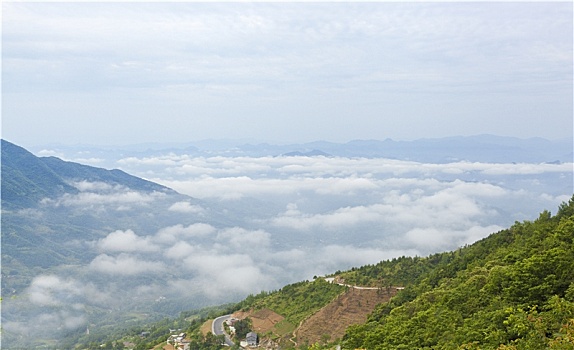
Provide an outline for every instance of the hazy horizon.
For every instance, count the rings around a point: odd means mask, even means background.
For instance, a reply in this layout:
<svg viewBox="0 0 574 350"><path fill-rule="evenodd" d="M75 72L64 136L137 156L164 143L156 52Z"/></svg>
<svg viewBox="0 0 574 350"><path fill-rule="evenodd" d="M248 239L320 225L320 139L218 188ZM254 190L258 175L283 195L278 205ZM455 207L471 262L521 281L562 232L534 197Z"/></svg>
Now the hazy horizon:
<svg viewBox="0 0 574 350"><path fill-rule="evenodd" d="M51 150L42 148L47 147L62 147L72 149L91 148L100 149L106 149L110 148L119 149L137 149L143 147L160 150L163 149L187 147L191 145L207 145L212 144L221 147L227 145L258 145L265 144L281 146L313 144L314 143L325 143L338 144L342 145L358 141L377 141L414 142L424 140L440 140L462 138L469 138L487 136L523 140L534 140L539 139L554 142L570 142L574 141L574 135L558 138L548 138L536 136L520 138L522 137L491 134L473 134L471 135L455 135L440 137L426 137L410 139L399 139L391 137L376 139L351 139L338 142L321 139L312 140L301 142L279 142L274 140L250 138L211 138L172 142L168 141L145 141L133 143L117 143L117 144L102 142L91 143L58 141L48 142L32 142L25 144L14 142L13 140L2 137L5 140L22 147L39 156L47 155L42 153L50 152Z"/></svg>

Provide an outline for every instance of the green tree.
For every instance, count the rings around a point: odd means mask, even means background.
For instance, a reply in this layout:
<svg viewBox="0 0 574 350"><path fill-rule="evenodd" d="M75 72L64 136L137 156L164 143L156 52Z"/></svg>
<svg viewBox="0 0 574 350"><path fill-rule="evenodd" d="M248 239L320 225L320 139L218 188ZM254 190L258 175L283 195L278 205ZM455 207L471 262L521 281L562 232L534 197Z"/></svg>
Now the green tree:
<svg viewBox="0 0 574 350"><path fill-rule="evenodd" d="M245 318L245 319L237 321L234 325L235 329L235 334L237 339L244 339L249 332L251 331L252 327L252 320L249 318Z"/></svg>

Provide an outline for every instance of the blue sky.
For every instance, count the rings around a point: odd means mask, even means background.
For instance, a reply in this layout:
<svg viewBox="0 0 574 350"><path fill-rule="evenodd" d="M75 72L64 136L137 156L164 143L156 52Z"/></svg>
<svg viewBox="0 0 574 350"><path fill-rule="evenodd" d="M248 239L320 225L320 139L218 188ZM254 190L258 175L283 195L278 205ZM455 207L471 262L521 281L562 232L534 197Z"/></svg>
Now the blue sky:
<svg viewBox="0 0 574 350"><path fill-rule="evenodd" d="M458 2L375 3L240 3L29 3L3 2L2 7L2 137L26 147L49 143L130 144L144 142L184 142L204 139L243 138L277 143L321 140L344 142L354 139L392 139L401 140L487 133L508 136L556 139L573 136L572 3Z"/></svg>

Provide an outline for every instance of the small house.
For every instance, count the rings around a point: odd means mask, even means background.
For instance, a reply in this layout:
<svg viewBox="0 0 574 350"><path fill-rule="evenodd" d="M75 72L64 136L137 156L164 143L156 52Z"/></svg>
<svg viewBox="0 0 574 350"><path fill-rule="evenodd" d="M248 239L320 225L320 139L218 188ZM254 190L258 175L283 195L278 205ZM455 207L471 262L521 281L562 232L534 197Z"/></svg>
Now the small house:
<svg viewBox="0 0 574 350"><path fill-rule="evenodd" d="M258 337L257 333L253 332L249 332L246 336L246 341L248 346L257 346L258 342Z"/></svg>

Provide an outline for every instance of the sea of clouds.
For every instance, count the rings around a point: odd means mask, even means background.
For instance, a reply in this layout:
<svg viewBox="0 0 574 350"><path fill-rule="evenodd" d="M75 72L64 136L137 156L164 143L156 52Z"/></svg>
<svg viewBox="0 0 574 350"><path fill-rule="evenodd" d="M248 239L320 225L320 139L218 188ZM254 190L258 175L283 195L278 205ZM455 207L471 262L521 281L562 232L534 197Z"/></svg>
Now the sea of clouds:
<svg viewBox="0 0 574 350"><path fill-rule="evenodd" d="M142 193L120 186L82 181L74 184L80 193L43 202L45 210L64 206L78 210L105 211L108 215L146 212L151 217L160 213L169 213L169 221L162 221L156 228L118 227L100 238L80 243L94 256L84 267L64 268L35 276L22 299L31 310L36 307L43 312L30 314L59 330L90 326L90 306L96 306L118 312L126 312L126 305L136 301L152 303L162 300L202 300L184 306L191 307L236 301L251 293L280 288L286 284L345 269L405 255L421 256L454 249L474 242L511 225L516 221L535 219L542 210L556 211L559 204L570 199L573 192L573 164L517 164L462 162L435 164L377 158L309 157L193 157L176 153L150 157L128 157L118 160L115 166L127 172L167 186L187 196L170 202L163 193ZM14 333L35 331L26 319L4 320L3 329ZM8 309L23 305L15 301Z"/></svg>

